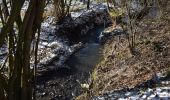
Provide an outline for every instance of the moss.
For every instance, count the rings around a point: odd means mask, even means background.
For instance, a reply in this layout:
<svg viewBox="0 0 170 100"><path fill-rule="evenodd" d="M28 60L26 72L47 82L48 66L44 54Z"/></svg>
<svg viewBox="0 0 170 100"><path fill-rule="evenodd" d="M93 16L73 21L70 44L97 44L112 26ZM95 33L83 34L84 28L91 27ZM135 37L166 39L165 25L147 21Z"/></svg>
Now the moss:
<svg viewBox="0 0 170 100"><path fill-rule="evenodd" d="M85 93L84 93L75 98L75 100L88 100L88 96L87 92Z"/></svg>

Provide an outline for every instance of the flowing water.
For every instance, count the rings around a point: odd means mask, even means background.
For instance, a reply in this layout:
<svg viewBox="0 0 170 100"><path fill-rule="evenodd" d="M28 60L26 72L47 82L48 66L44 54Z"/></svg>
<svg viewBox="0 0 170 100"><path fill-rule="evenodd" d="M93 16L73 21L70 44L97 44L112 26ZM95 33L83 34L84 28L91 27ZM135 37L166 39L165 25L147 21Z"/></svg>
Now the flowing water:
<svg viewBox="0 0 170 100"><path fill-rule="evenodd" d="M82 42L85 44L83 48L79 50L71 56L65 64L66 64L71 67L71 71L67 69L67 70L62 69L58 70L53 70L49 72L48 72L41 77L37 78L39 80L38 84L39 83L37 90L39 94L38 96L38 100L46 100L50 98L54 98L54 100L70 100L70 98L74 98L74 95L79 95L82 93L82 89L80 86L81 83L88 83L89 81L89 74L102 59L103 57L103 46L99 43L98 38L99 34L105 29L102 27L96 27L88 32L86 36L83 37ZM54 93L53 96L49 94ZM60 85L58 87L58 84L62 84ZM55 92L52 91L55 90Z"/></svg>
<svg viewBox="0 0 170 100"><path fill-rule="evenodd" d="M97 27L91 30L87 33L88 35L83 38L83 42L85 43L85 47L81 49L70 57L70 58L67 62L67 64L71 67L75 68L75 71L77 72L81 72L84 73L82 72L89 73L94 67L95 66L100 62L103 57L102 53L103 51L103 46L99 43L98 38L99 34L105 29L102 27Z"/></svg>
<svg viewBox="0 0 170 100"><path fill-rule="evenodd" d="M38 100L46 100L49 98L54 98L54 100L65 100L67 99L60 99L63 98L69 98L68 100L69 100L75 96L73 95L78 95L82 92L81 90L80 83L82 84L87 83L89 78L89 74L95 67L103 58L103 44L102 46L99 42L99 38L98 38L100 34L104 29L103 27L95 27L95 28L89 31L86 36L83 37L82 42L85 44L83 48L79 50L75 53L67 60L66 64L71 67L71 71L67 69L66 71L64 70L52 70L51 72L47 72L42 78L36 78L40 80L39 85L40 88L38 89L37 90L41 97L42 94L42 97ZM149 16L153 17L158 14L153 11L157 10L154 8L150 10ZM54 93L55 97L50 95L52 94L50 93ZM58 87L58 84L61 84L61 86L59 85ZM55 91L55 92L53 91L54 89Z"/></svg>

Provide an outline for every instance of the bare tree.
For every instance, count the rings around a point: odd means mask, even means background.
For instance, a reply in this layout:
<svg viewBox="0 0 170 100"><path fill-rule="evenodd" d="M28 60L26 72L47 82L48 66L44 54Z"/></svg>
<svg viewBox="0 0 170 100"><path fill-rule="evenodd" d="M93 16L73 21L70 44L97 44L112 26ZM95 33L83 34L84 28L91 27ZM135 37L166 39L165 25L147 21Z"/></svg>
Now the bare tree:
<svg viewBox="0 0 170 100"><path fill-rule="evenodd" d="M66 17L70 15L70 9L72 1L72 0L67 1L69 0L54 0L55 10L56 18L58 22L62 22Z"/></svg>
<svg viewBox="0 0 170 100"><path fill-rule="evenodd" d="M8 69L8 75L3 74L2 69L0 72L0 99L3 100L32 100L33 98L33 89L34 87L33 82L33 78L35 75L35 73L33 73L36 68L34 65L34 69L31 69L30 66L31 48L32 40L36 38L35 34L39 33L40 27L42 21L42 17L45 5L45 0L30 0L29 2L29 6L27 10L23 20L21 18L21 14L20 16L21 10L23 5L26 0L9 0L10 2L10 8L7 8L6 0L3 0L3 4L5 8L5 12L2 12L2 8L0 11L1 11L1 20L3 21L4 25L2 28L0 35L0 48L4 43L6 39L8 42L8 61L7 65ZM17 31L13 31L14 27L14 26L17 27ZM15 26L15 21L17 25ZM35 50L35 54L37 53Z"/></svg>

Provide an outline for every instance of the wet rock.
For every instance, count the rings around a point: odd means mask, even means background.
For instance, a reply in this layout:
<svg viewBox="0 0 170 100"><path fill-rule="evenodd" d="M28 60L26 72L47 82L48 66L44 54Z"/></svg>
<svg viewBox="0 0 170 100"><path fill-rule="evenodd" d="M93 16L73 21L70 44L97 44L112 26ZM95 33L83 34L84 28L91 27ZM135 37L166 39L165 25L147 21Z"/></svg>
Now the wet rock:
<svg viewBox="0 0 170 100"><path fill-rule="evenodd" d="M120 35L125 34L125 31L120 27L114 27L116 28L112 27L108 27L110 28L107 28L102 32L101 33L99 36L99 39L100 43L105 43L106 41L107 40L109 39L107 38L111 38L109 37Z"/></svg>

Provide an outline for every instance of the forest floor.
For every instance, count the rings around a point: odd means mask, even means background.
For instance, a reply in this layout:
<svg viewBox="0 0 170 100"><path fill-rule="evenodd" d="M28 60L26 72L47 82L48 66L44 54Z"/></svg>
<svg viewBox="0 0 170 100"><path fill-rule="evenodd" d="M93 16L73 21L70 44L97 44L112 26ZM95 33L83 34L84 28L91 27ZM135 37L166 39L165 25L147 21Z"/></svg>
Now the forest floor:
<svg viewBox="0 0 170 100"><path fill-rule="evenodd" d="M73 69L69 71L69 66L65 65L65 63L70 56L78 49L82 47L81 43L69 45L69 41L65 38L61 38L54 35L55 29L59 27L54 22L52 17L48 17L55 13L48 9L55 9L53 5L50 5L51 8L47 7L44 16L47 16L47 20L42 23L42 30L40 39L39 50L39 64L37 78L37 84L36 89L37 95L37 99L42 100L52 99L57 100L70 100L74 99L83 100L102 100L121 99L125 100L130 99L144 99L170 99L170 45L170 6L169 8L170 2L167 2L166 6L164 6L161 12L162 16L153 18L149 16L145 16L138 24L137 28L141 30L136 33L136 42L135 48L132 54L129 48L128 40L124 33L116 36L109 37L104 45L104 59L94 69L92 74L86 73L87 74L78 73L74 73ZM71 12L73 18L82 17L81 15L93 15L89 11L94 11L102 8L103 10L103 5L99 5L97 9L97 4L92 5L95 9L84 10L86 6L82 3L78 1L73 10L78 12ZM0 63L4 62L6 53L6 45L1 49L0 58L1 62ZM103 24L103 17L99 17L95 21ZM88 19L81 21L81 19L76 22L80 23L93 20L85 16ZM75 97L81 93L83 94L77 97ZM80 10L80 6L84 5ZM23 9L27 9L26 5ZM87 32L90 28L84 31ZM93 24L91 28L94 28Z"/></svg>
<svg viewBox="0 0 170 100"><path fill-rule="evenodd" d="M70 72L62 70L57 71L52 68L52 70L47 72L43 77L38 77L37 94L38 99L44 100L48 99L61 100L67 100L74 99L78 94L83 93L83 94L76 98L76 99L87 100L91 99L98 100L123 99L150 99L157 98L157 99L165 97L165 99L169 99L170 95L169 96L170 86L170 79L167 77L170 63L170 26L170 15L168 9L168 5L167 8L163 9L162 14L164 16L152 18L151 16L147 16L138 23L140 31L136 35L136 43L133 55L128 46L129 46L127 37L123 34L116 36L112 36L108 39L104 46L104 58L102 62L98 64L91 75L90 83L84 81L85 76L89 78L89 74L86 74L76 73L70 75ZM82 14L75 14L76 17ZM83 89L82 85L86 88ZM80 78L82 80L76 80ZM80 84L82 83L86 83L88 84Z"/></svg>
<svg viewBox="0 0 170 100"><path fill-rule="evenodd" d="M90 89L76 99L82 99L80 100L88 99L91 97L95 100L100 100L123 99L123 100L130 99L163 99L167 100L170 99L170 89L169 91L170 85L169 75L170 65L170 12L170 7L165 5L163 10L162 8L162 15L164 16L154 18L147 16L139 22L138 27L140 30L136 35L136 43L135 48L132 54L128 46L128 40L125 35L113 36L106 42L104 52L104 60L99 64L97 66L92 75L93 82L90 84L92 85ZM167 90L163 95L156 92L165 92L160 88L164 88ZM162 78L167 80L161 82ZM125 95L126 93L132 94L134 95ZM135 90L142 91L144 92L138 92ZM98 98L93 98L95 95ZM137 94L133 94L134 91ZM164 78L161 76L163 74ZM168 5L170 2L167 2Z"/></svg>

